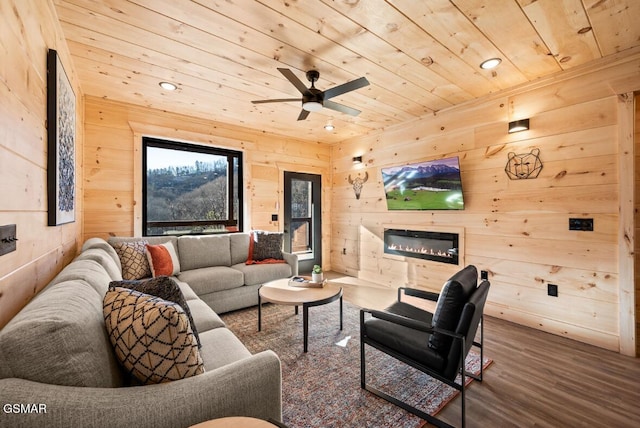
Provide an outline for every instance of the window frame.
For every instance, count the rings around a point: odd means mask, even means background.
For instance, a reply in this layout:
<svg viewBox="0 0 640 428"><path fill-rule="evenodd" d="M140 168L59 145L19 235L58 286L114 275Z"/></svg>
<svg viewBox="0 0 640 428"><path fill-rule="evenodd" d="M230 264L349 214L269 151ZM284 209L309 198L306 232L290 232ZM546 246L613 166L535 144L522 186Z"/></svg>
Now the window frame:
<svg viewBox="0 0 640 428"><path fill-rule="evenodd" d="M147 235L148 227L162 227L222 225L226 228L235 228L235 230L228 230L224 233L243 232L243 216L244 199L243 188L243 152L229 149L192 143L182 142L152 137L142 137L142 236L167 236L165 235ZM147 147L175 150L227 157L229 170L233 172L233 159L237 159L238 165L237 184L233 173L227 175L227 194L228 220L158 221L147 221ZM235 212L234 195L234 186L237 186L238 205L237 220L233 220ZM170 236L191 235L203 235L195 233L185 233Z"/></svg>

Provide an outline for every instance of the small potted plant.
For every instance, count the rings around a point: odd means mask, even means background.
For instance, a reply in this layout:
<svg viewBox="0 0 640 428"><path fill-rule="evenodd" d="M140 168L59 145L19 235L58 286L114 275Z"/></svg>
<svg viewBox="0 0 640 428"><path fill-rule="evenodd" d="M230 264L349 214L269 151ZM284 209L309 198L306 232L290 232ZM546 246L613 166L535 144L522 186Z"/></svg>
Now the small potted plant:
<svg viewBox="0 0 640 428"><path fill-rule="evenodd" d="M320 265L314 265L312 271L312 282L317 283L321 283L323 280L323 273L322 269Z"/></svg>

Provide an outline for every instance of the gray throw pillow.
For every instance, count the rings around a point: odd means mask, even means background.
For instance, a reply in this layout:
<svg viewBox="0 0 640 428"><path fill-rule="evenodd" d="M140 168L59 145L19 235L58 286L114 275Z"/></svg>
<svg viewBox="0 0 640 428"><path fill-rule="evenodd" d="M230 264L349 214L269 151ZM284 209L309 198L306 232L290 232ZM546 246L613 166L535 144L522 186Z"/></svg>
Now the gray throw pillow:
<svg viewBox="0 0 640 428"><path fill-rule="evenodd" d="M196 339L199 349L201 345L199 337L189 307L179 286L172 278L165 276L160 276L144 280L132 281L122 280L124 281L111 281L108 288L112 290L116 287L126 288L163 299L177 304L182 308L187 316L193 333Z"/></svg>
<svg viewBox="0 0 640 428"><path fill-rule="evenodd" d="M283 234L279 232L272 232L254 231L253 234L254 243L253 248L253 260L278 259L283 259L282 250L283 238Z"/></svg>

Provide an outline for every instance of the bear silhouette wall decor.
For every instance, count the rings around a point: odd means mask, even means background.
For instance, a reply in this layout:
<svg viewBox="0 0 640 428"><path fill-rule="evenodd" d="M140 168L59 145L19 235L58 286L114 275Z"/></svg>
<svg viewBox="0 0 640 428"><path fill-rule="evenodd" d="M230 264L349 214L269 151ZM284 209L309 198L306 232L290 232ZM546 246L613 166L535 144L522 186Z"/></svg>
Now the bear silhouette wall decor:
<svg viewBox="0 0 640 428"><path fill-rule="evenodd" d="M520 179L533 179L538 177L543 166L539 156L540 152L539 148L533 148L530 153L522 154L516 154L512 152L508 153L508 161L505 167L505 171L508 177L513 180Z"/></svg>

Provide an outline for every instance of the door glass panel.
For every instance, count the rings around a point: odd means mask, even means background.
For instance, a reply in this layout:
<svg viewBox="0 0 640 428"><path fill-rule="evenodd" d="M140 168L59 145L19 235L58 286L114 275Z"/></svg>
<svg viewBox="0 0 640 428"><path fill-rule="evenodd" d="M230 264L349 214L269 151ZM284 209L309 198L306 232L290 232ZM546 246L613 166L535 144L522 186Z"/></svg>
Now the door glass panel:
<svg viewBox="0 0 640 428"><path fill-rule="evenodd" d="M309 238L310 234L310 226L309 222L305 221L296 221L291 222L292 234L292 252L297 254L311 251L311 243Z"/></svg>
<svg viewBox="0 0 640 428"><path fill-rule="evenodd" d="M322 264L321 193L321 175L284 171L284 249L298 256L299 273L309 273L313 266Z"/></svg>
<svg viewBox="0 0 640 428"><path fill-rule="evenodd" d="M291 230L292 252L297 254L306 253L312 253L312 226L311 222L312 204L312 182L305 180L293 179L291 182Z"/></svg>

